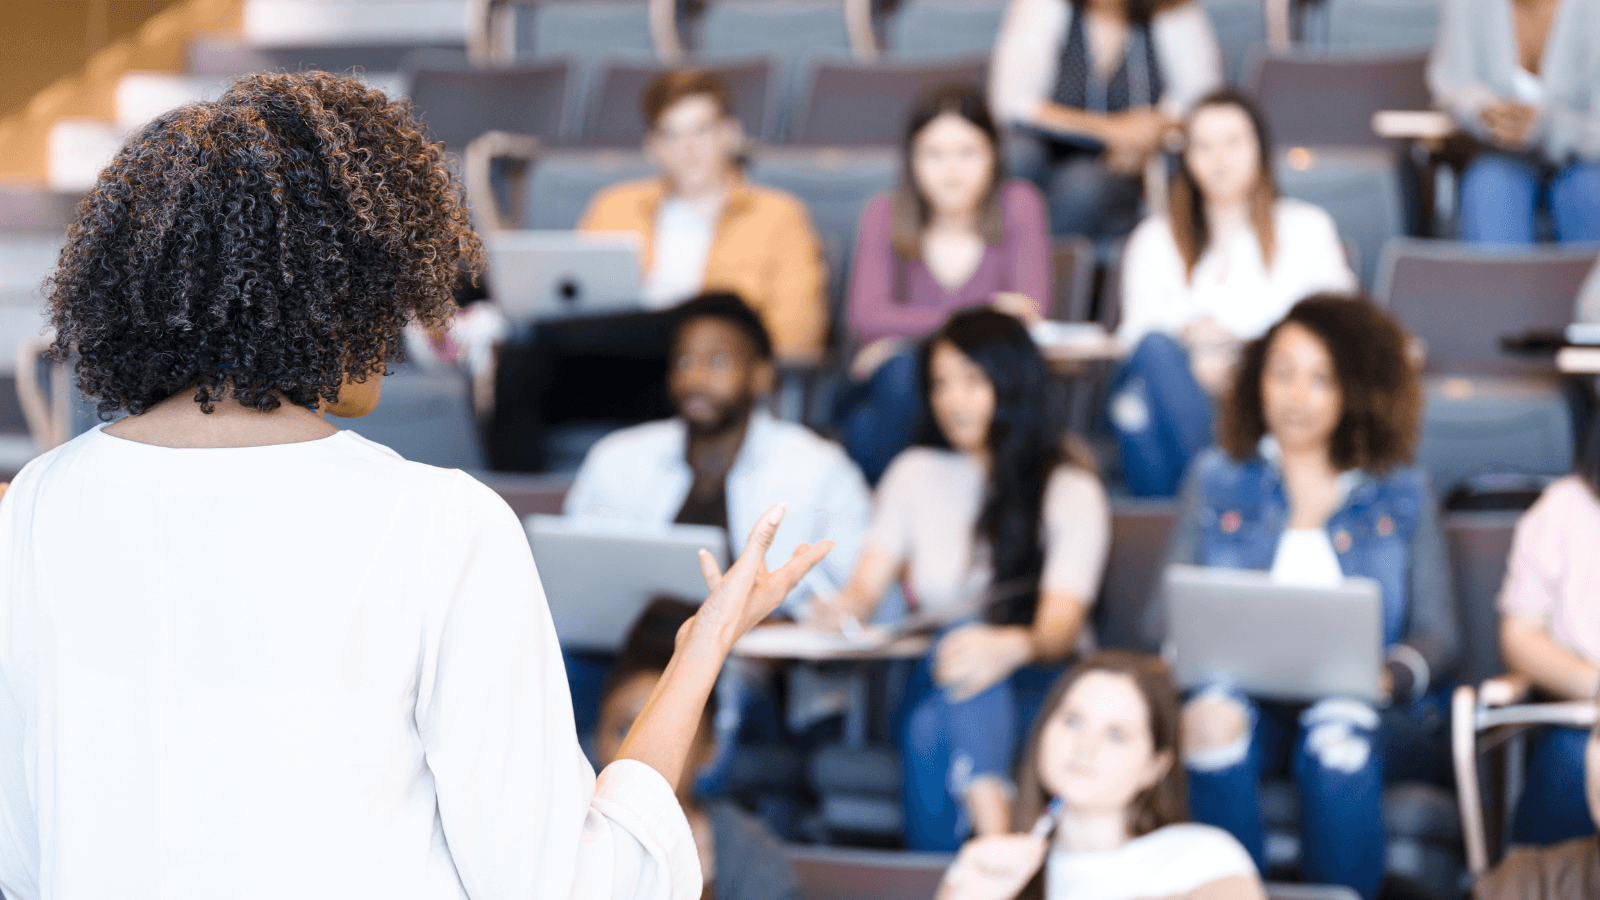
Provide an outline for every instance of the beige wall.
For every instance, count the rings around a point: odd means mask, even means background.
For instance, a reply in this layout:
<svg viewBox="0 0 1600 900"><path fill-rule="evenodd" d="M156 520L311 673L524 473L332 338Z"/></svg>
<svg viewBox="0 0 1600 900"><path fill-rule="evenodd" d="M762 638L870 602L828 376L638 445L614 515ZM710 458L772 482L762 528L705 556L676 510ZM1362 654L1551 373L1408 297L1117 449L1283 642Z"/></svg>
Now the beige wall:
<svg viewBox="0 0 1600 900"><path fill-rule="evenodd" d="M131 34L159 11L174 4L177 0L15 0L0 4L0 58L6 61L0 69L0 118L19 113L34 95L57 79L82 69L92 54Z"/></svg>

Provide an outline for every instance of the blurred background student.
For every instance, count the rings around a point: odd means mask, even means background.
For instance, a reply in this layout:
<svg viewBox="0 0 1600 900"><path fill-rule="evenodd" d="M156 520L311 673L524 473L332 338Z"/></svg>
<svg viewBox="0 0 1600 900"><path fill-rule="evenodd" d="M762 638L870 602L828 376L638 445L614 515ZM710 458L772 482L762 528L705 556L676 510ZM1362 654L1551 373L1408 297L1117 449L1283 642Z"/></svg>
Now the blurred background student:
<svg viewBox="0 0 1600 900"><path fill-rule="evenodd" d="M643 238L642 312L539 323L528 339L515 341L503 349L496 381L497 402L487 435L491 462L496 469L538 471L548 465L544 442L550 426L576 420L642 421L670 415L664 387L667 356L677 318L674 307L704 291L736 292L764 320L777 358L813 361L820 356L829 321L823 292L827 274L820 245L804 205L791 194L747 182L741 165L742 129L732 110L732 94L722 76L701 70L673 70L659 76L642 95L643 117L649 125L645 148L660 170L660 176L613 185L594 196L578 227L583 230L635 232Z"/></svg>
<svg viewBox="0 0 1600 900"><path fill-rule="evenodd" d="M1441 24L1427 74L1436 105L1452 113L1458 125L1483 144L1463 175L1460 192L1461 237L1466 240L1505 244L1531 244L1539 238L1539 210L1547 208L1555 239L1565 242L1600 241L1600 3L1595 0L1443 0Z"/></svg>
<svg viewBox="0 0 1600 900"><path fill-rule="evenodd" d="M980 89L952 84L927 93L913 106L904 131L899 183L894 191L874 197L862 212L848 296L848 316L854 336L863 343L849 369L854 384L841 399L839 417L846 447L875 484L890 461L916 437L920 405L915 343L934 331L956 310L984 303L1031 323L1041 318L1041 305L1051 301L1050 243L1044 199L1029 182L1006 178L1000 155L1000 137Z"/></svg>
<svg viewBox="0 0 1600 900"><path fill-rule="evenodd" d="M1427 475L1410 465L1417 436L1421 399L1417 373L1406 355L1406 335L1390 317L1360 297L1316 296L1296 304L1282 321L1244 349L1236 379L1223 404L1219 448L1200 455L1186 479L1169 545L1168 563L1265 570L1286 584L1335 585L1345 576L1369 576L1381 587L1383 635L1389 658L1381 676L1390 700L1381 710L1354 699L1331 697L1309 705L1256 701L1222 687L1203 690L1185 705L1184 733L1192 812L1197 820L1228 828L1264 866L1264 837L1259 786L1261 774L1291 766L1300 797L1303 866L1310 881L1348 885L1370 900L1377 892L1386 864L1382 790L1385 780L1436 777L1434 739L1421 700L1432 684L1444 682L1458 650L1459 635L1443 536ZM1150 646L1164 638L1164 603L1152 603L1145 628Z"/></svg>
<svg viewBox="0 0 1600 900"><path fill-rule="evenodd" d="M1551 484L1517 523L1504 586L1500 594L1500 641L1507 670L1528 680L1537 692L1557 700L1589 700L1600 697L1600 553L1600 419L1590 429L1576 472ZM1523 794L1513 822L1514 841L1547 844L1594 833L1594 826L1582 798L1587 732L1555 726L1535 744Z"/></svg>
<svg viewBox="0 0 1600 900"><path fill-rule="evenodd" d="M1187 796L1181 753L1179 695L1169 670L1160 658L1121 651L1105 651L1088 656L1057 681L1043 706L1019 766L1017 802L1011 834L976 838L965 843L940 888L938 900L1118 900L1181 897L1191 900L1265 900L1254 862L1237 840L1220 828L1187 822ZM1062 804L1049 835L1029 834L1057 797Z"/></svg>
<svg viewBox="0 0 1600 900"><path fill-rule="evenodd" d="M994 113L1010 131L1007 150L1011 171L1039 186L1049 200L1052 233L1111 238L1127 235L1137 223L1143 191L1140 174L1171 128L1198 99L1223 84L1221 57L1210 21L1198 2L1161 3L1156 0L1010 0L993 53L989 94Z"/></svg>
<svg viewBox="0 0 1600 900"><path fill-rule="evenodd" d="M1213 398L1226 391L1241 343L1259 336L1301 298L1323 291L1349 291L1358 286L1330 216L1316 205L1280 196L1271 170L1272 147L1266 122L1253 102L1234 91L1220 91L1203 97L1186 121L1186 146L1172 184L1167 213L1147 218L1130 236L1122 258L1122 321L1116 336L1132 352L1114 377L1109 416L1121 449L1124 477L1133 495L1173 495L1191 459L1212 442Z"/></svg>
<svg viewBox="0 0 1600 900"><path fill-rule="evenodd" d="M714 692L689 746L687 776L678 783L677 798L692 831L704 881L702 900L802 900L799 885L777 839L755 818L730 801L700 802L695 792L696 774L709 765L714 754L713 724L717 715L717 700ZM595 739L597 765L604 766L615 758L625 737L648 703L673 655L679 630L695 613L697 605L675 600L656 600L642 611L629 633L620 656L607 675L601 699L599 726Z"/></svg>
<svg viewBox="0 0 1600 900"><path fill-rule="evenodd" d="M1096 475L1067 451L1065 434L1043 360L1020 320L987 307L960 311L929 339L921 359L926 424L918 444L895 458L878 489L876 514L852 578L836 598L811 605L818 625L836 627L844 616L867 621L890 586L900 579L921 613L942 618L948 627L911 679L897 730L905 767L906 844L916 850L955 850L968 833L993 834L1006 830L1011 814L1009 774L1014 754L1060 664L1076 650L1105 565L1109 538L1109 514L1106 493Z"/></svg>

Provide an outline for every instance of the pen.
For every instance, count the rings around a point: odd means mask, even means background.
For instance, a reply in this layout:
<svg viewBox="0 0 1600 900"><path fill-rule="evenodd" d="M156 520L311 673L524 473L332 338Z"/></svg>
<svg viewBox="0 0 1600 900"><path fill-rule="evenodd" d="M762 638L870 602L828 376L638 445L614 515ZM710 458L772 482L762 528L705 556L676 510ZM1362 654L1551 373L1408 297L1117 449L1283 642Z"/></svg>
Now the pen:
<svg viewBox="0 0 1600 900"><path fill-rule="evenodd" d="M1037 821L1029 833L1032 838L1041 840L1049 836L1053 830L1064 807L1064 801L1058 795L1050 803L1045 811Z"/></svg>

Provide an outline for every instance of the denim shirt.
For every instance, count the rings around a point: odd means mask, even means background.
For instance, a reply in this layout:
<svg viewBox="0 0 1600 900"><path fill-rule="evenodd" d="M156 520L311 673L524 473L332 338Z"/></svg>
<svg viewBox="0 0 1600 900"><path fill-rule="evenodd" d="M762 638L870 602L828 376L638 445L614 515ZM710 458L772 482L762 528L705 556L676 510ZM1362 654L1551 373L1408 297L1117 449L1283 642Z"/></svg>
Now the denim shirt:
<svg viewBox="0 0 1600 900"><path fill-rule="evenodd" d="M1405 644L1420 652L1437 678L1454 661L1459 641L1448 566L1433 495L1426 474L1415 467L1400 467L1380 477L1361 471L1353 472L1343 504L1329 518L1326 529L1344 575L1374 578L1382 589L1384 646ZM1278 467L1261 453L1241 463L1233 460L1215 448L1197 458L1186 479L1167 562L1269 571L1289 518L1289 505ZM1147 610L1145 635L1158 643L1165 634L1164 603L1156 602Z"/></svg>

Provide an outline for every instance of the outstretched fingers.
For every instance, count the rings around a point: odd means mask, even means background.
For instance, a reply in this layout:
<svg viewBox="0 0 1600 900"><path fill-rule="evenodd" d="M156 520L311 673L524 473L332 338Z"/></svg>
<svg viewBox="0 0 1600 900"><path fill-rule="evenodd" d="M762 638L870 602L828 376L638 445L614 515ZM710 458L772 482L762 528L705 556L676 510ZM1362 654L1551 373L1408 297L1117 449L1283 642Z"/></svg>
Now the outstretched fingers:
<svg viewBox="0 0 1600 900"><path fill-rule="evenodd" d="M713 555L705 549L701 549L698 554L698 558L700 569L709 591L715 592L722 580L723 574Z"/></svg>

